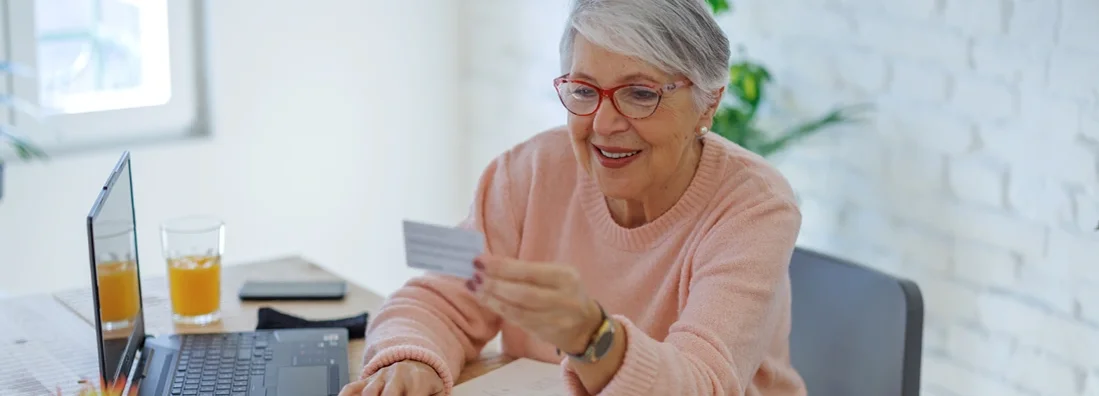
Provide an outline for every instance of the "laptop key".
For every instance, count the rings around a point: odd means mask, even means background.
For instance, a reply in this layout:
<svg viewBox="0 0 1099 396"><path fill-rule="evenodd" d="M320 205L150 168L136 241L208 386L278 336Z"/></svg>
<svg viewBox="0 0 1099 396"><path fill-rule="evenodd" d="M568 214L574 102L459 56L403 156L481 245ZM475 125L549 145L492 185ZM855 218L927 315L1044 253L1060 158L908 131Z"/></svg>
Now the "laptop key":
<svg viewBox="0 0 1099 396"><path fill-rule="evenodd" d="M264 375L256 375L251 377L250 386L251 390L256 391L262 391L264 387Z"/></svg>

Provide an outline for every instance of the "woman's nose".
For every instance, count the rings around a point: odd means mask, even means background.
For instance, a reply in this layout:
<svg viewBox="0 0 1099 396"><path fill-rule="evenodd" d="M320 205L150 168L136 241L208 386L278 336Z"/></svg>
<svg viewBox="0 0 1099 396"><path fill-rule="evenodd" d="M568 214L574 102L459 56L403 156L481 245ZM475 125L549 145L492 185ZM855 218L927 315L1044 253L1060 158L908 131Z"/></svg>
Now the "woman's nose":
<svg viewBox="0 0 1099 396"><path fill-rule="evenodd" d="M609 97L604 97L601 105L594 115L593 124L593 129L595 133L605 135L611 134L625 130L628 124L625 119L617 109Z"/></svg>

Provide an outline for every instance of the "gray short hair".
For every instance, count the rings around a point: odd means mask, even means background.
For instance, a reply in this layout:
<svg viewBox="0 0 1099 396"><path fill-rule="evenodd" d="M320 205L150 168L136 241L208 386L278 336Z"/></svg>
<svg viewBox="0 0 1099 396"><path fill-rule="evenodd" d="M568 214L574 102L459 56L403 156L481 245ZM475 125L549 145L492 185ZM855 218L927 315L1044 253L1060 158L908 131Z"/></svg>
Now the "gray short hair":
<svg viewBox="0 0 1099 396"><path fill-rule="evenodd" d="M640 59L670 74L683 74L693 82L694 99L700 108L713 103L715 91L729 84L730 43L728 39L716 21L704 0L574 0L560 45L562 73L567 73L572 67L573 43L578 33L594 44L611 51Z"/></svg>

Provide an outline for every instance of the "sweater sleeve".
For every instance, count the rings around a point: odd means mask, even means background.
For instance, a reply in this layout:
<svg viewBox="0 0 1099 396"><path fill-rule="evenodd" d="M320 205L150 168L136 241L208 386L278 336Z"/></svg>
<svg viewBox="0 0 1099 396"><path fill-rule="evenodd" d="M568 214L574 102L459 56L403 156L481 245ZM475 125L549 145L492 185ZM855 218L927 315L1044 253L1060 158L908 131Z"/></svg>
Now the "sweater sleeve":
<svg viewBox="0 0 1099 396"><path fill-rule="evenodd" d="M402 360L416 360L427 364L434 368L443 380L448 395L466 362L477 357L482 349L499 331L501 320L497 315L482 307L465 285L465 280L457 277L429 273L412 279L391 295L373 317L366 334L363 370L359 378L366 378L381 368ZM518 197L511 193L507 153L490 163L479 180L476 195L468 216L459 226L480 231L485 235L486 251L514 257L518 250L520 224L511 200Z"/></svg>
<svg viewBox="0 0 1099 396"><path fill-rule="evenodd" d="M788 267L801 222L801 216L795 204L778 196L767 194L712 228L695 253L686 303L663 341L653 339L624 316L614 315L624 329L627 344L624 358L616 374L602 391L600 395L744 395L756 372L761 367L777 333L789 331L784 325L789 311L789 284ZM565 360L565 380L574 395L588 393Z"/></svg>

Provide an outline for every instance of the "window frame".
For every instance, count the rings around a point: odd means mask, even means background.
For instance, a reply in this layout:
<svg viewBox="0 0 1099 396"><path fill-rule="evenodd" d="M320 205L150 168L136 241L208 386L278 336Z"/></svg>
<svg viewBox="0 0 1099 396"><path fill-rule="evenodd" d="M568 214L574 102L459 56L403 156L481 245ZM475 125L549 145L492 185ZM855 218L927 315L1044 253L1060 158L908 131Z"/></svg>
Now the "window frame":
<svg viewBox="0 0 1099 396"><path fill-rule="evenodd" d="M126 147L155 142L205 136L210 134L210 101L208 96L206 52L208 37L206 23L207 0L166 0L169 44L168 53L170 63L171 95L167 103L155 106L124 108L91 112L49 115L40 121L25 113L8 108L1 112L0 122L9 121L15 130L50 155L99 149ZM38 41L35 26L35 0L0 1L0 43L0 57L36 70ZM4 75L0 87L1 92L10 92L23 101L37 104L39 95L38 79L19 76ZM0 147L0 153L5 153L8 147Z"/></svg>

